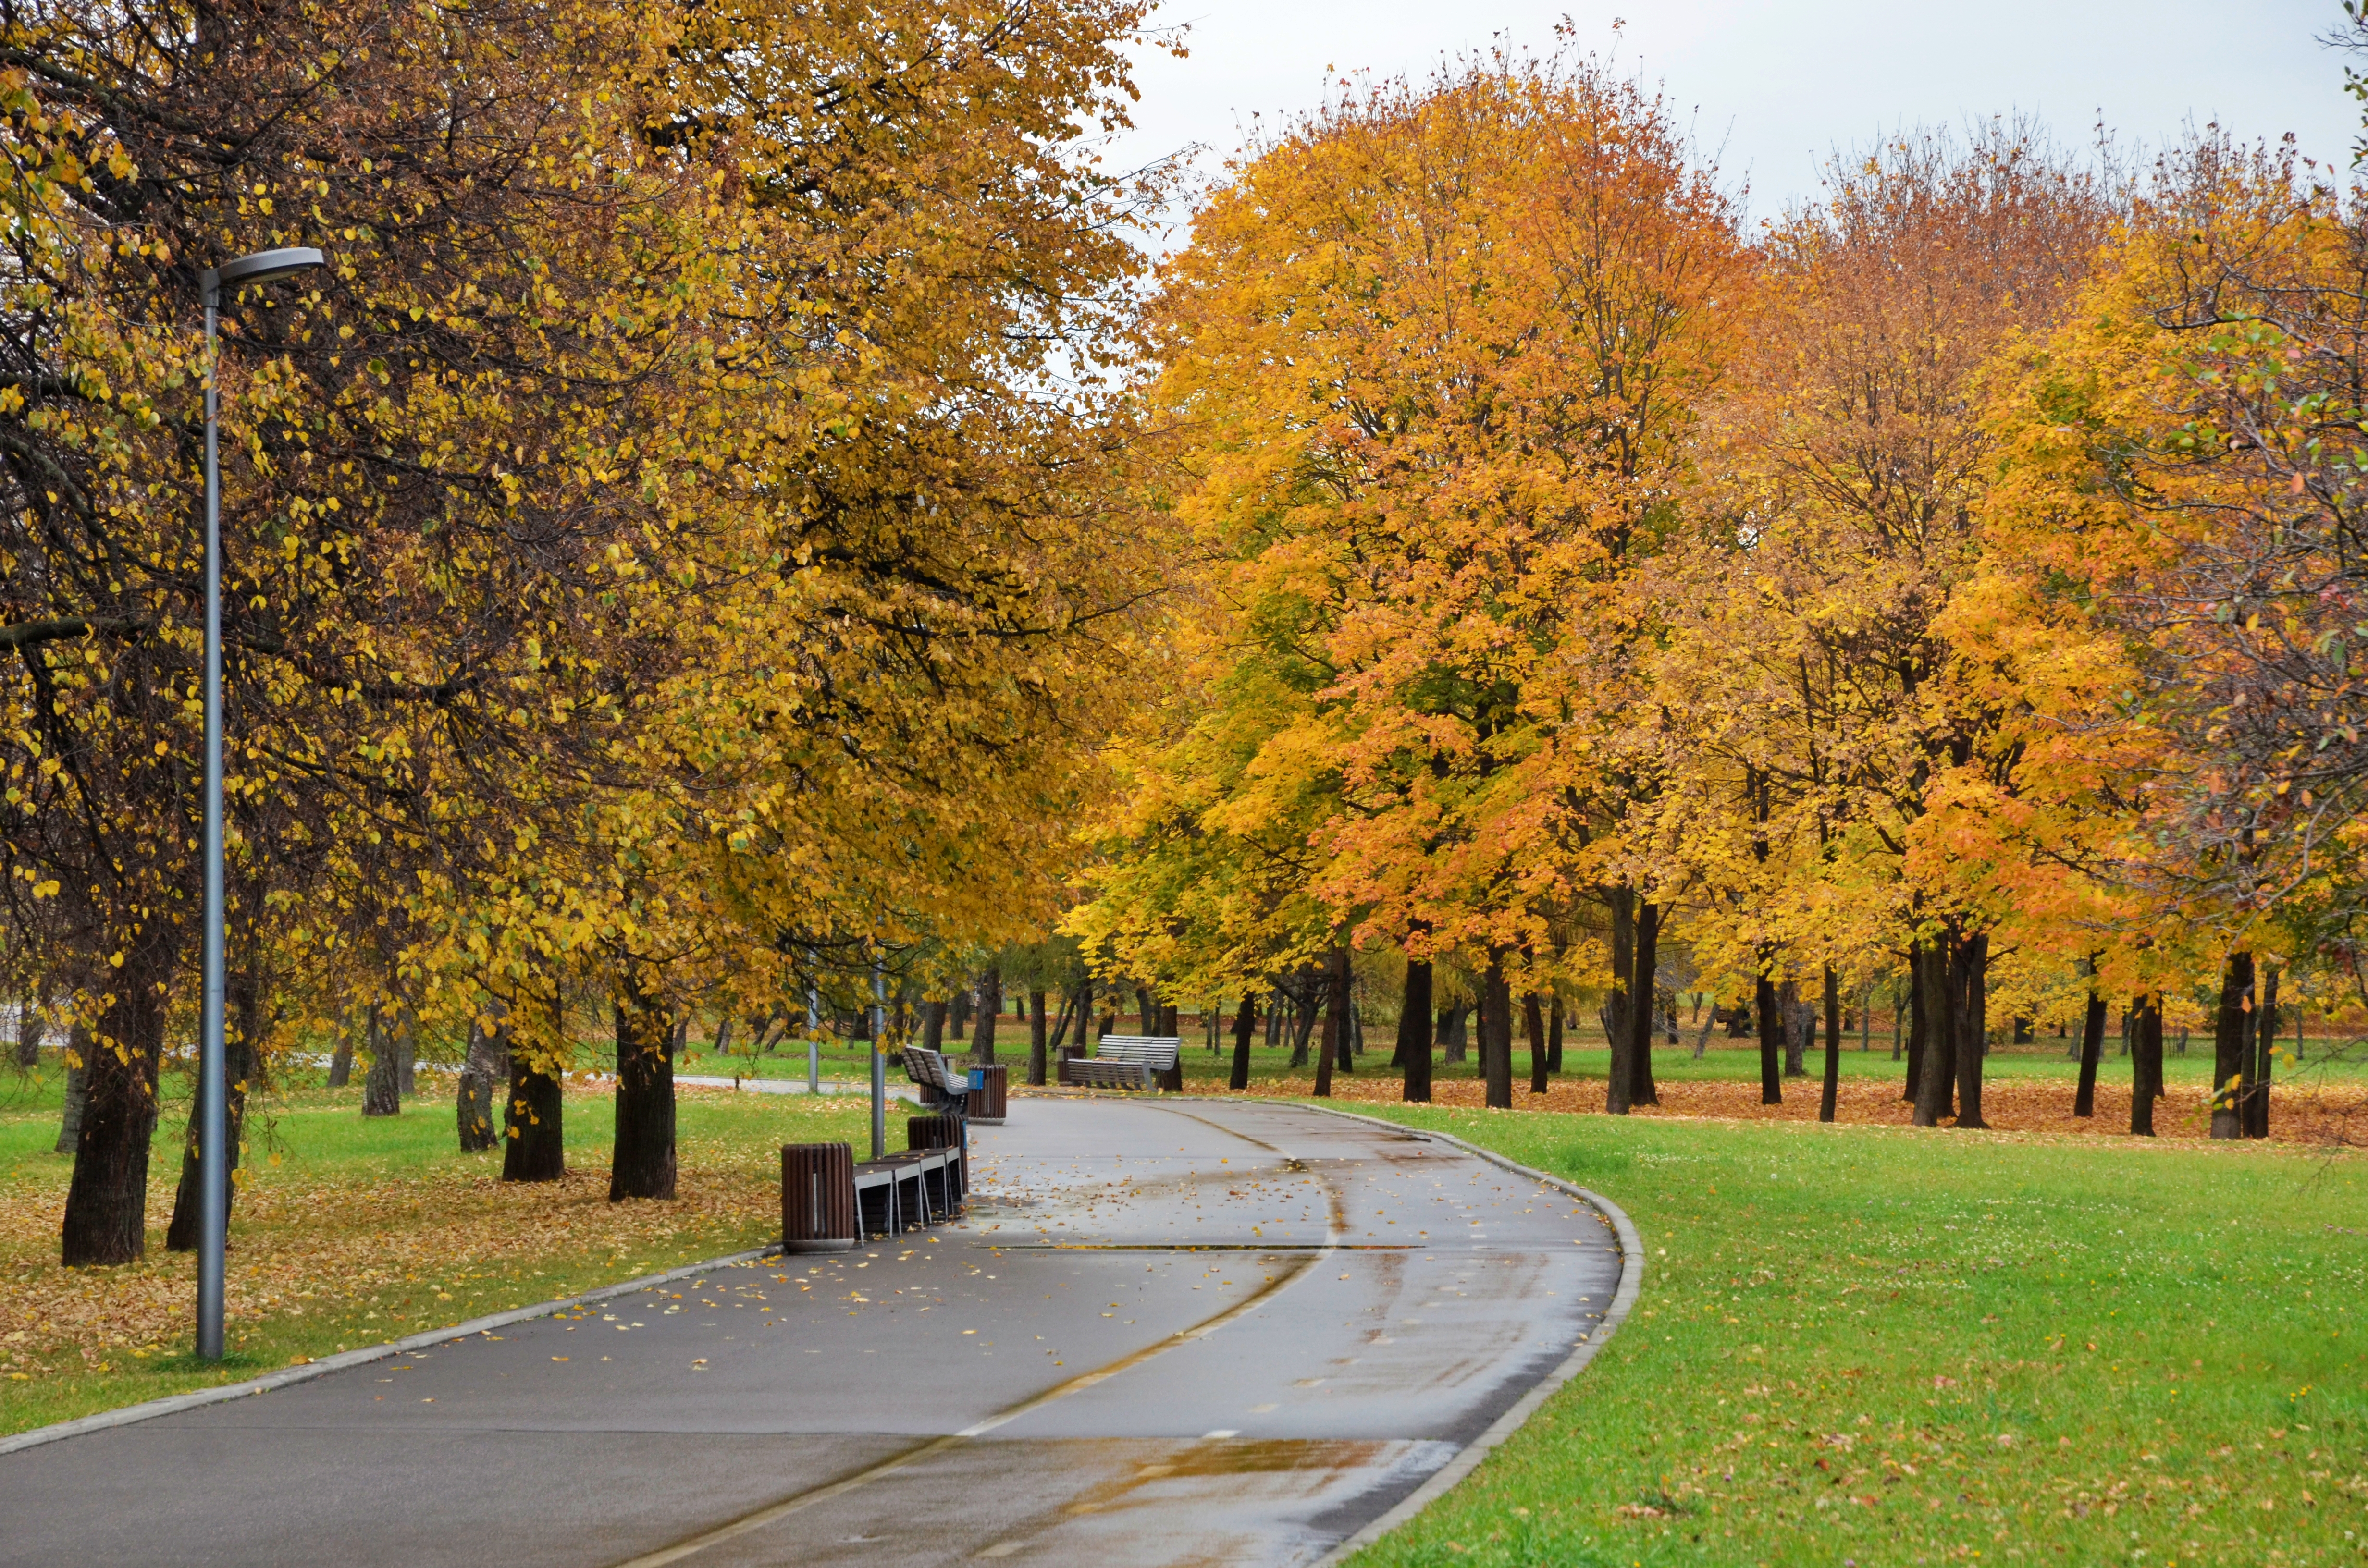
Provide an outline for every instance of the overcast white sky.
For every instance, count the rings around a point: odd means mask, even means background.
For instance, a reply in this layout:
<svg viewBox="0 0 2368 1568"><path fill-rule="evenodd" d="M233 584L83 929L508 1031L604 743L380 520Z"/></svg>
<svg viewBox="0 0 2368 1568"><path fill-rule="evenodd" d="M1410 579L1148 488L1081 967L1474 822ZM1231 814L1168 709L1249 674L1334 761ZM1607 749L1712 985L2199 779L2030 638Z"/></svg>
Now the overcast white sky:
<svg viewBox="0 0 2368 1568"><path fill-rule="evenodd" d="M2294 133L2304 153L2342 163L2360 122L2355 102L2342 92L2342 61L2314 40L2343 20L2338 0L1627 0L1609 5L1573 0L1167 0L1158 19L1191 25L1186 61L1153 55L1139 62L1137 128L1108 158L1116 166L1198 142L1230 152L1256 111L1283 116L1318 102L1328 79L1360 71L1419 75L1445 53L1486 47L1496 36L1542 50L1552 46L1554 21L1569 15L1580 46L1615 56L1626 72L1662 87L1735 189L1748 177L1753 213L1764 216L1816 191L1817 159L1832 147L1867 144L1896 127L2024 110L2039 114L2064 141L2084 144L2100 118L2127 143L2173 139L2187 120L2215 120L2249 140Z"/></svg>

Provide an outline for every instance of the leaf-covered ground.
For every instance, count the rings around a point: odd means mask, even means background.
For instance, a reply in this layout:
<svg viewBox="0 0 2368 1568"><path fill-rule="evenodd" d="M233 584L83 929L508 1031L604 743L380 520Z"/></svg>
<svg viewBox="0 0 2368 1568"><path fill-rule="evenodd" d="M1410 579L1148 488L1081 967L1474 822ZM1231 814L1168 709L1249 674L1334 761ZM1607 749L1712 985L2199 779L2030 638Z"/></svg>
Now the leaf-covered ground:
<svg viewBox="0 0 2368 1568"><path fill-rule="evenodd" d="M148 1258L125 1267L67 1270L56 1264L58 1226L72 1159L52 1153L58 1110L54 1075L14 1082L0 1098L0 1417L4 1434L406 1335L755 1245L779 1235L779 1145L820 1138L868 1142L866 1103L687 1090L680 1096L680 1199L612 1205L607 1199L610 1099L605 1089L569 1093L566 1108L570 1176L556 1184L503 1185L498 1155L457 1153L450 1080L427 1074L399 1119L362 1119L358 1090L293 1089L250 1129L250 1167L240 1186L228 1271L229 1366L201 1369L188 1361L195 1269L191 1256L164 1251L187 1103L169 1100L151 1171Z"/></svg>
<svg viewBox="0 0 2368 1568"><path fill-rule="evenodd" d="M1629 1211L1644 1239L1648 1270L1636 1312L1597 1359L1458 1490L1359 1560L1363 1568L1421 1564L1766 1564L1824 1568L1941 1562L2319 1565L2368 1562L2368 1163L2356 1154L2254 1145L2131 1142L1864 1127L1744 1124L1376 1106L1358 1108L1452 1132L1611 1195Z"/></svg>

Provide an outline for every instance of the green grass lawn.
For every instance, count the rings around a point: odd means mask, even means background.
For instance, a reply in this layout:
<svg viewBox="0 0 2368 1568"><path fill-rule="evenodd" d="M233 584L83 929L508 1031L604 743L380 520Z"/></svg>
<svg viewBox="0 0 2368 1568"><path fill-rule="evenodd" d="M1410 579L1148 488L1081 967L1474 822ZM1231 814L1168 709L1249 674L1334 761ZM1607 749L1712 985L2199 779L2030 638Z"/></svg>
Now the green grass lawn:
<svg viewBox="0 0 2368 1568"><path fill-rule="evenodd" d="M1413 1125L1445 1130L1603 1192L1625 1207L1643 1236L1648 1267L1638 1309L1591 1365L1452 1494L1359 1559L1360 1564L1857 1565L1964 1562L2332 1564L2368 1562L2368 1170L2359 1155L2240 1145L2183 1147L1796 1124L1734 1124L1360 1106Z"/></svg>
<svg viewBox="0 0 2368 1568"><path fill-rule="evenodd" d="M204 1368L188 1359L195 1285L192 1259L163 1250L187 1108L187 1076L172 1074L151 1171L148 1257L123 1267L68 1270L56 1264L57 1229L72 1158L52 1153L59 1109L58 1074L49 1067L29 1078L0 1074L0 1263L11 1288L0 1303L0 1434L195 1388L762 1244L778 1235L779 1144L838 1139L869 1145L865 1101L690 1092L679 1103L680 1199L612 1205L605 1199L612 1105L606 1090L569 1093L565 1107L570 1177L558 1184L502 1185L498 1154L459 1153L450 1080L428 1075L399 1118L361 1119L359 1084L334 1092L299 1080L272 1096L250 1125L248 1160L231 1234L229 1365Z"/></svg>

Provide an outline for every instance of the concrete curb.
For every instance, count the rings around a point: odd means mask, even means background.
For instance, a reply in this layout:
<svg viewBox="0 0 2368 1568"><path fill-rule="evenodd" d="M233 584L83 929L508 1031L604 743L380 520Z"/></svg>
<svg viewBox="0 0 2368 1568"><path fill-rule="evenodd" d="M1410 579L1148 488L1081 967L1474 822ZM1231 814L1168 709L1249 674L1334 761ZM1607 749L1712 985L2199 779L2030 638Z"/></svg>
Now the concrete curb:
<svg viewBox="0 0 2368 1568"><path fill-rule="evenodd" d="M1318 1562L1315 1568L1335 1568L1408 1521L1461 1482L1529 1419L1546 1399L1582 1370L1626 1318L1640 1294L1645 1267L1641 1240L1626 1212L1608 1198L1449 1134L1371 1116L1298 1101L1262 1101L1315 1110L1399 1132L1416 1132L1426 1139L1449 1143L1499 1167L1576 1196L1598 1210L1614 1230L1622 1256L1620 1282L1600 1325L1559 1365L1406 1498L1348 1538Z"/></svg>
<svg viewBox="0 0 2368 1568"><path fill-rule="evenodd" d="M107 1411L0 1438L0 1456L90 1433L267 1392L394 1356L404 1355L502 1327L549 1316L574 1306L598 1302L716 1269L774 1256L782 1250L777 1244L679 1267L673 1270L426 1332L383 1345L349 1351L268 1373L242 1382L204 1389Z"/></svg>

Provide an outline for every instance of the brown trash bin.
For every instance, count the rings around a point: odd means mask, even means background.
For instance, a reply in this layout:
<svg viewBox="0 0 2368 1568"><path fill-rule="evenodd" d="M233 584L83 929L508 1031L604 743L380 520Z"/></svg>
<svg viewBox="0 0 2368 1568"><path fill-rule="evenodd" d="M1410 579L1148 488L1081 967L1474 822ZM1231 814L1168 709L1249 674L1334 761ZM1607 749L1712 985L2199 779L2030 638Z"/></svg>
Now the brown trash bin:
<svg viewBox="0 0 2368 1568"><path fill-rule="evenodd" d="M959 1148L962 1157L954 1194L957 1202L967 1189L968 1158L966 1128L962 1118L950 1113L907 1117L907 1149L916 1151L946 1148Z"/></svg>
<svg viewBox="0 0 2368 1568"><path fill-rule="evenodd" d="M852 1151L847 1142L782 1145L782 1239L785 1251L792 1254L853 1249L858 1238Z"/></svg>
<svg viewBox="0 0 2368 1568"><path fill-rule="evenodd" d="M1008 1067L999 1063L985 1065L973 1070L980 1076L980 1084L969 1095L968 1115L970 1119L986 1125L1003 1125L1007 1116L1008 1076Z"/></svg>

